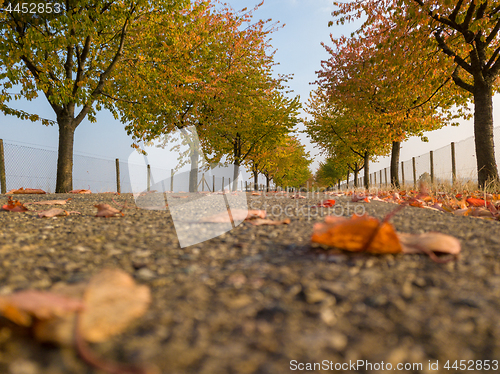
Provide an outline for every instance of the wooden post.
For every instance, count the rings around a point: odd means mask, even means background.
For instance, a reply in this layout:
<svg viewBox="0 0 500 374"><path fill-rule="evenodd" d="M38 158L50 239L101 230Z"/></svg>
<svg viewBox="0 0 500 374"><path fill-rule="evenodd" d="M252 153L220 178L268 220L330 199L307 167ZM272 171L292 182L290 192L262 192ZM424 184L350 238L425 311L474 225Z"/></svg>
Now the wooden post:
<svg viewBox="0 0 500 374"><path fill-rule="evenodd" d="M228 187L230 193L232 191L231 182L231 178L228 178Z"/></svg>
<svg viewBox="0 0 500 374"><path fill-rule="evenodd" d="M456 182L456 167L455 148L455 144L453 141L451 144L451 152L452 170L452 183L455 184Z"/></svg>
<svg viewBox="0 0 500 374"><path fill-rule="evenodd" d="M119 160L118 158L115 159L116 169L116 177L117 193L121 193L120 179L120 175Z"/></svg>
<svg viewBox="0 0 500 374"><path fill-rule="evenodd" d="M215 192L215 175L213 175L212 186L212 192Z"/></svg>
<svg viewBox="0 0 500 374"><path fill-rule="evenodd" d="M204 188L205 180L204 173L202 173L202 183L201 181L202 185L202 192L204 192Z"/></svg>
<svg viewBox="0 0 500 374"><path fill-rule="evenodd" d="M430 169L431 185L435 184L434 183L434 164L433 155L433 151L430 151Z"/></svg>
<svg viewBox="0 0 500 374"><path fill-rule="evenodd" d="M413 172L414 188L415 190L417 186L416 169L416 161L415 157L412 157Z"/></svg>
<svg viewBox="0 0 500 374"><path fill-rule="evenodd" d="M373 184L375 187L377 183L377 175L375 171L373 174L374 179Z"/></svg>
<svg viewBox="0 0 500 374"><path fill-rule="evenodd" d="M387 168L384 168L385 182L386 188L388 184L387 173Z"/></svg>
<svg viewBox="0 0 500 374"><path fill-rule="evenodd" d="M3 139L0 139L0 177L1 193L4 194L7 192L6 189L6 178L5 161Z"/></svg>
<svg viewBox="0 0 500 374"><path fill-rule="evenodd" d="M151 177L150 165L148 163L147 168L147 189L148 193L150 191Z"/></svg>
<svg viewBox="0 0 500 374"><path fill-rule="evenodd" d="M382 187L382 182L383 184L382 180L383 182L382 175L382 168L379 172L380 184L381 189Z"/></svg>
<svg viewBox="0 0 500 374"><path fill-rule="evenodd" d="M224 177L222 177L222 182L221 191L225 192L224 191Z"/></svg>
<svg viewBox="0 0 500 374"><path fill-rule="evenodd" d="M171 176L170 189L172 193L174 190L174 169L171 169Z"/></svg>

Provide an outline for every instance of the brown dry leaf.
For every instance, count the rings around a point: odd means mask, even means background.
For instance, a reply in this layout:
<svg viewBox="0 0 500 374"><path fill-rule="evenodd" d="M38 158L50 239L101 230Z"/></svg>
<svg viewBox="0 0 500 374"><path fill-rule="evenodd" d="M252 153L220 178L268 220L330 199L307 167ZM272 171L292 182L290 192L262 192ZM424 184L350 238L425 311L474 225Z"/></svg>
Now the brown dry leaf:
<svg viewBox="0 0 500 374"><path fill-rule="evenodd" d="M46 192L40 189L36 189L26 188L26 189L22 187L18 189L13 189L7 192L6 194L46 194Z"/></svg>
<svg viewBox="0 0 500 374"><path fill-rule="evenodd" d="M26 291L22 291L0 297L0 313L5 317L20 325L26 326L30 326L32 322L32 316L39 320L47 320L55 318L62 317L83 309L84 305L80 300L48 292L31 290Z"/></svg>
<svg viewBox="0 0 500 374"><path fill-rule="evenodd" d="M148 287L143 285L137 285L131 276L123 271L116 269L105 269L90 279L90 281L84 295L85 310L80 313L79 330L84 339L90 342L100 342L104 341L111 336L121 333L130 323L134 319L139 317L144 314L151 300L150 291Z"/></svg>
<svg viewBox="0 0 500 374"><path fill-rule="evenodd" d="M80 212L76 211L67 211L60 208L52 208L52 209L41 211L38 213L38 217L41 218L50 218L58 216L67 216L71 214L81 214Z"/></svg>
<svg viewBox="0 0 500 374"><path fill-rule="evenodd" d="M248 220L251 224L256 226L265 225L277 225L288 224L292 221L288 218L280 221L275 221L270 219L256 218L254 219Z"/></svg>
<svg viewBox="0 0 500 374"><path fill-rule="evenodd" d="M35 202L28 202L24 204L26 205L64 205L72 198L69 198L65 200L50 200Z"/></svg>
<svg viewBox="0 0 500 374"><path fill-rule="evenodd" d="M233 221L249 220L255 218L260 218L264 219L266 216L266 211L262 210L256 210L234 209L230 209L231 214ZM227 210L221 212L214 215L202 218L199 222L224 223L231 222L229 215Z"/></svg>
<svg viewBox="0 0 500 374"><path fill-rule="evenodd" d="M436 253L449 254L453 256L452 258L458 259L461 249L461 245L459 240L452 236L436 232L428 232L430 233L416 234L398 234L399 238L402 244L404 253L427 253L435 262L448 262L450 259L441 259L435 255Z"/></svg>
<svg viewBox="0 0 500 374"><path fill-rule="evenodd" d="M119 210L110 206L111 205L105 204L98 204L93 206L98 209L98 210L96 217L113 217L119 215L125 216L124 215L120 210Z"/></svg>

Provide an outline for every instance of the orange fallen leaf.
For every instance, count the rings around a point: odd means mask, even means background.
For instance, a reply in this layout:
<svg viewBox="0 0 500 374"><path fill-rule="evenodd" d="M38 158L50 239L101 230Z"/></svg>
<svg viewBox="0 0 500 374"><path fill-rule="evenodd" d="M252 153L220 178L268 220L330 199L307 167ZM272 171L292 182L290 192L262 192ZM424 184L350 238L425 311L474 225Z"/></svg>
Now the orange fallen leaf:
<svg viewBox="0 0 500 374"><path fill-rule="evenodd" d="M98 209L96 216L97 217L107 217L105 218L113 217L119 215L124 216L124 214L119 210L110 206L111 205L105 204L98 204L93 206Z"/></svg>
<svg viewBox="0 0 500 374"><path fill-rule="evenodd" d="M91 191L86 189L77 189L75 190L70 191L67 193L82 194L91 194Z"/></svg>
<svg viewBox="0 0 500 374"><path fill-rule="evenodd" d="M486 204L485 200L471 197L471 198L466 199L466 201L470 206L477 207L485 207L486 205Z"/></svg>
<svg viewBox="0 0 500 374"><path fill-rule="evenodd" d="M285 220L275 221L270 219L256 218L254 219L248 220L251 224L256 226L265 225L277 225L288 224L292 221L288 218L284 219Z"/></svg>
<svg viewBox="0 0 500 374"><path fill-rule="evenodd" d="M362 216L353 215L350 220L344 217L326 216L324 223L315 223L313 230L312 241L318 243L327 245L354 252L366 251L372 253L400 253L402 249L393 226L387 222L380 224L378 220L365 214Z"/></svg>
<svg viewBox="0 0 500 374"><path fill-rule="evenodd" d="M318 243L354 252L364 251L377 254L390 253L424 253L430 256L432 260L442 263L451 260L438 258L436 253L447 253L452 255L456 260L460 251L460 242L455 238L441 233L409 234L397 234L392 225L386 221L393 212L381 222L374 218L367 215L359 216L353 216L349 219L342 217L327 216L324 223L316 223L313 229L312 242Z"/></svg>
<svg viewBox="0 0 500 374"><path fill-rule="evenodd" d="M318 205L312 207L331 207L335 205L336 201L335 199L327 199L329 200L325 200L318 204Z"/></svg>
<svg viewBox="0 0 500 374"><path fill-rule="evenodd" d="M18 189L13 189L7 192L6 194L46 194L46 192L40 189L36 189L26 188L26 189L22 187Z"/></svg>
<svg viewBox="0 0 500 374"><path fill-rule="evenodd" d="M28 211L28 207L27 209L22 203L17 200L12 200L12 197L9 196L8 203L2 206L2 210L6 211L17 212L24 212Z"/></svg>

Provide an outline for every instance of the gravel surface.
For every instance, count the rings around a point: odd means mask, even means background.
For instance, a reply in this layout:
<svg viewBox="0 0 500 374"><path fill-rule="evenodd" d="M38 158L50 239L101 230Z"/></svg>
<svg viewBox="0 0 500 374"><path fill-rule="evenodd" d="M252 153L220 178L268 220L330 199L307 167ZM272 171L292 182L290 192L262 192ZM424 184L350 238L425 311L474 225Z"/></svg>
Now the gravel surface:
<svg viewBox="0 0 500 374"><path fill-rule="evenodd" d="M118 361L154 363L165 374L227 374L246 373L275 374L297 372L341 372L376 373L396 371L398 364L411 364L402 373L499 372L492 360L500 360L500 222L458 216L419 208L407 207L390 219L398 231L414 233L437 231L456 236L462 242L462 258L456 262L438 265L425 255L316 254L322 249L310 244L313 223L321 221L327 209L308 208L322 200L316 197L298 200L282 197L267 199L249 195L250 208L265 208L272 219L292 218L288 226L254 226L247 222L216 238L180 249L170 212L135 208L133 196L126 194L118 196L106 194L78 195L46 195L15 195L21 202L73 198L63 209L79 211L83 214L52 218L38 218L34 210L44 210L52 207L30 205L27 213L0 212L0 294L26 289L49 289L56 284L85 281L103 268L120 268L131 274L138 282L151 287L153 300L148 312L123 334L92 348L101 356ZM71 348L61 348L34 342L29 332L0 317L0 373L19 374L83 374L98 373L82 362ZM367 213L380 219L397 206L385 203L350 203L347 198L337 198L335 214ZM123 217L96 218L94 204L107 203L116 207L113 198L120 204L127 202ZM463 362L467 370L456 370L451 367L455 360L477 360ZM322 370L309 366L298 366L323 362ZM346 366L362 359L365 367ZM4 204L8 197L1 195L0 204Z"/></svg>

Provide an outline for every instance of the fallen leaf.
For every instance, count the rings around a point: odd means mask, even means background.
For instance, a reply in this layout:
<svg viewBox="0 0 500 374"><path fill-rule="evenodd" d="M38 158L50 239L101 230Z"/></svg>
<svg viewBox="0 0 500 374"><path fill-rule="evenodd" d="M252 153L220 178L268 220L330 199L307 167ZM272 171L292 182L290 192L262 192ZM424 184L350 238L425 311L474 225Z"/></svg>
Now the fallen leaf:
<svg viewBox="0 0 500 374"><path fill-rule="evenodd" d="M266 217L266 210L255 210L233 209L230 210L233 221L249 220L253 218L262 218L262 219ZM229 215L227 210L201 219L200 218L199 222L224 223L231 222Z"/></svg>
<svg viewBox="0 0 500 374"><path fill-rule="evenodd" d="M36 189L26 188L26 189L22 187L18 189L13 189L7 192L6 194L46 194L46 192L40 189Z"/></svg>
<svg viewBox="0 0 500 374"><path fill-rule="evenodd" d="M400 208L391 213L381 222L374 218L367 215L359 216L352 216L350 220L344 217L327 216L324 223L316 223L313 228L312 242L318 243L354 252L364 251L377 254L390 253L424 253L430 256L432 260L442 263L447 262L452 259L457 259L460 251L460 242L454 237L440 233L408 234L397 234L392 225L386 220ZM447 254L451 254L453 258L442 259L436 254Z"/></svg>
<svg viewBox="0 0 500 374"><path fill-rule="evenodd" d="M65 200L50 200L34 202L28 202L24 204L26 205L64 205L72 198L69 198Z"/></svg>
<svg viewBox="0 0 500 374"><path fill-rule="evenodd" d="M350 220L344 217L326 216L324 223L316 223L313 228L312 241L318 243L354 252L366 251L372 253L400 253L402 248L395 231L392 225L387 222L380 224L378 220L365 214L362 216L353 215Z"/></svg>
<svg viewBox="0 0 500 374"><path fill-rule="evenodd" d="M67 193L82 194L91 194L91 191L86 189L77 189L75 190L70 191Z"/></svg>
<svg viewBox="0 0 500 374"><path fill-rule="evenodd" d="M24 212L28 211L28 207L27 209L22 203L17 200L12 200L12 197L9 196L8 203L2 206L2 210L6 211L17 212Z"/></svg>
<svg viewBox="0 0 500 374"><path fill-rule="evenodd" d="M436 232L428 232L430 233L414 234L399 234L398 236L402 244L404 253L424 253L430 256L435 262L448 262L450 259L442 259L436 256L436 253L449 254L453 256L453 258L458 259L461 248L460 241L454 237L444 234Z"/></svg>
<svg viewBox="0 0 500 374"><path fill-rule="evenodd" d="M284 219L285 220L275 221L270 219L256 218L254 219L248 220L251 224L256 226L265 225L277 225L288 224L292 221L288 218Z"/></svg>
<svg viewBox="0 0 500 374"><path fill-rule="evenodd" d="M336 201L337 200L331 199L327 199L329 200L325 200L313 207L331 207L335 205Z"/></svg>
<svg viewBox="0 0 500 374"><path fill-rule="evenodd" d="M98 204L93 206L98 209L96 216L97 217L107 217L105 218L113 217L117 215L121 215L124 216L124 214L119 210L110 206L111 205L105 204Z"/></svg>
<svg viewBox="0 0 500 374"><path fill-rule="evenodd" d="M144 285L137 285L131 276L123 271L116 269L105 269L93 277L92 277L85 291L84 297L84 301L86 308L80 313L79 330L86 341L93 342L100 342L104 341L111 336L121 333L130 323L134 319L139 317L144 314L151 300L150 291L148 287Z"/></svg>
<svg viewBox="0 0 500 374"><path fill-rule="evenodd" d="M29 291L22 291L7 295L0 296L0 313L5 317L22 326L31 326L33 317L40 320L46 320L67 315L68 313L72 313L83 309L83 304L80 300L42 291L27 290Z"/></svg>
<svg viewBox="0 0 500 374"><path fill-rule="evenodd" d="M57 216L67 216L71 214L81 214L80 212L74 211L68 211L58 208L53 208L48 210L39 212L38 215L39 218L51 218Z"/></svg>
<svg viewBox="0 0 500 374"><path fill-rule="evenodd" d="M471 198L466 199L466 201L470 206L477 207L485 207L486 205L486 204L485 200L471 197Z"/></svg>

